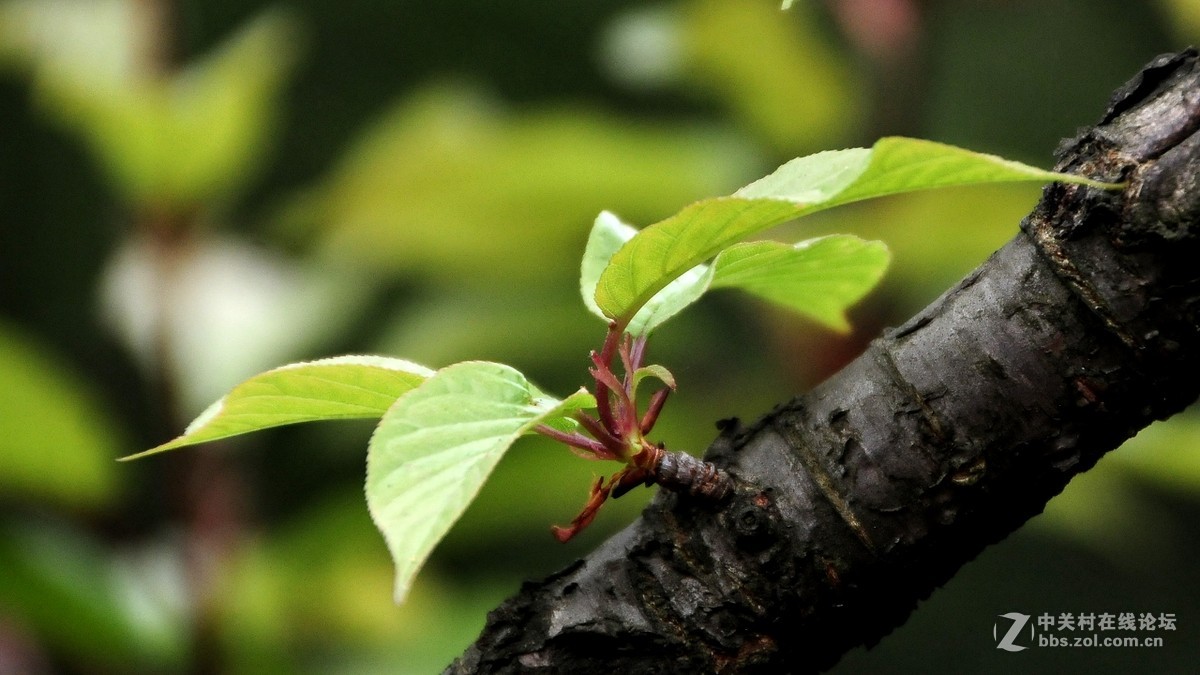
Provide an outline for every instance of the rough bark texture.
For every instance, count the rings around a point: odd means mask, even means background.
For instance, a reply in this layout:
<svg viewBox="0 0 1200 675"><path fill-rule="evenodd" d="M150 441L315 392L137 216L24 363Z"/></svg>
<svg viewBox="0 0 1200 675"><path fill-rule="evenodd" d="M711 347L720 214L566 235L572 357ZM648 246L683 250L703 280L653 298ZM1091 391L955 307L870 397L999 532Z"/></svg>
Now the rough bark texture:
<svg viewBox="0 0 1200 675"><path fill-rule="evenodd" d="M447 671L455 673L548 672L560 673L801 672L824 670L855 645L873 643L904 621L916 605L988 545L1005 537L1034 515L1075 476L1148 423L1179 411L1200 394L1200 66L1195 50L1159 58L1117 93L1100 124L1063 145L1058 168L1109 181L1130 181L1123 193L1057 184L1050 186L1017 237L919 315L875 341L861 357L812 392L782 405L748 428L728 420L707 455L739 481L736 495L719 505L663 491L638 521L571 566L541 582L532 583L491 613L480 639Z"/></svg>

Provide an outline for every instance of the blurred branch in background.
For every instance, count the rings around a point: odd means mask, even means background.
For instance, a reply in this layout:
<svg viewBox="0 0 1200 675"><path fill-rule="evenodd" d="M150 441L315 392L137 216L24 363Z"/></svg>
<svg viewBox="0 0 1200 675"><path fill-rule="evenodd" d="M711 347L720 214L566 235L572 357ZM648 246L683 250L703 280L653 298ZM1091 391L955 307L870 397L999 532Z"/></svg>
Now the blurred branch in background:
<svg viewBox="0 0 1200 675"><path fill-rule="evenodd" d="M544 527L571 514L592 467L536 441L513 452L434 558L403 609L390 605L390 563L362 505L364 427L351 424L280 430L229 456L222 449L117 467L110 459L162 442L237 380L283 362L350 351L391 353L435 366L471 357L511 362L551 389L570 390L582 383L588 347L600 337L578 301L574 269L593 216L607 208L634 222L651 222L698 198L727 192L788 158L823 148L866 145L882 134L915 134L1046 164L1057 138L1088 122L1113 86L1154 54L1200 38L1193 3L1061 0L796 3L784 14L774 0L429 3L207 0L6 0L0 6L0 315L0 671L247 670L429 672L445 665L475 636L487 610L526 579L558 569L627 521L641 504L630 494L568 548L553 542ZM796 239L836 230L887 240L896 255L891 282L855 318L859 333L843 339L762 307L750 310L712 303L663 331L654 350L686 385L657 429L671 447L702 448L711 440L710 419L754 416L846 362L882 326L906 318L1007 239L1037 197L1033 189L997 188L897 199L827 216ZM994 572L1019 567L1065 577L1085 565L1114 597L1153 596L1159 586L1188 587L1197 508L1194 416L1149 430L1098 468L1106 487L1066 491L1040 525L986 555L894 637L845 665L865 672L940 658L995 668L986 639L995 614L1040 604L1101 606L1103 597ZM202 592L188 576L189 561L217 564ZM1169 611L1196 616L1200 599L1182 592ZM967 207L979 218L969 230L953 227ZM201 656L197 628L204 620L210 632ZM197 549L196 533L206 528L214 539ZM987 625L965 636L963 622Z"/></svg>

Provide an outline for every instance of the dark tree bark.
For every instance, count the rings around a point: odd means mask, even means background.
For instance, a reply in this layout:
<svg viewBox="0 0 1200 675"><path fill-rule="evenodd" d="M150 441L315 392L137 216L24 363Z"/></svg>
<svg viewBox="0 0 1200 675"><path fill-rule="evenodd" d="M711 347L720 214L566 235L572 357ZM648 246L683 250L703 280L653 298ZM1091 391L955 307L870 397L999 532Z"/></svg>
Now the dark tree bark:
<svg viewBox="0 0 1200 675"><path fill-rule="evenodd" d="M748 428L727 420L707 456L737 479L737 492L720 505L662 491L641 518L584 558L544 581L531 583L491 613L482 635L448 671L454 673L543 672L565 673L802 672L824 670L854 646L873 643L904 621L916 605L988 545L1002 539L1040 511L1070 480L1145 425L1183 409L1200 394L1200 58L1193 50L1158 58L1116 94L1101 122L1061 147L1058 169L1109 181L1129 181L1123 193L1053 183L1013 240L919 315L873 342L862 356L810 393L782 405Z"/></svg>

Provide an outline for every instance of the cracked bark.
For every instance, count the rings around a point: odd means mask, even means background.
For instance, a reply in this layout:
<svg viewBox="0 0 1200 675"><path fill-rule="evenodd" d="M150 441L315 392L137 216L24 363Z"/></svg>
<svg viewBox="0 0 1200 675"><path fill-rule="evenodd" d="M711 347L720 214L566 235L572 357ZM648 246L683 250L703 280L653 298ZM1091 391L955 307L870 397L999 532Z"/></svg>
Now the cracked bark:
<svg viewBox="0 0 1200 675"><path fill-rule="evenodd" d="M727 420L707 456L737 479L737 493L720 505L662 491L639 520L569 567L542 581L529 584L491 613L479 639L447 671L453 673L550 672L808 672L826 669L852 647L875 642L905 620L917 604L989 544L999 541L1032 517L1075 476L1150 422L1178 412L1200 395L1200 170L1200 58L1191 50L1158 58L1116 93L1101 122L1060 147L1058 169L1111 181L1130 181L1123 193L1052 184L1013 240L917 316L873 342L865 354L808 394L781 405L748 428Z"/></svg>

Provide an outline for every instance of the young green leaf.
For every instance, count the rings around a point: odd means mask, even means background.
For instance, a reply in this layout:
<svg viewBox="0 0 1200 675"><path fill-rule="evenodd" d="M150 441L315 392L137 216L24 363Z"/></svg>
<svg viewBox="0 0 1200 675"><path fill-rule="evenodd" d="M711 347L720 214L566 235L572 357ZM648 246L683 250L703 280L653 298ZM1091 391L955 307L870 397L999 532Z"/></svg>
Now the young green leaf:
<svg viewBox="0 0 1200 675"><path fill-rule="evenodd" d="M614 214L608 211L602 211L596 218L588 238L581 263L580 290L585 306L594 314L606 322L610 319L599 306L596 301L596 288L601 275L611 260L613 255L629 240L637 234L637 229L623 222Z"/></svg>
<svg viewBox="0 0 1200 675"><path fill-rule="evenodd" d="M898 193L944 186L1024 181L1062 181L1107 188L1117 187L1082 177L1042 170L1015 162L930 141L895 137L881 139L870 149L859 148L823 152L790 161L770 175L743 188L731 196L708 199L692 204L673 216L641 231L614 254L597 281L595 301L606 317L629 326L637 314L662 288L730 245L754 233L796 217L849 202Z"/></svg>
<svg viewBox="0 0 1200 675"><path fill-rule="evenodd" d="M443 369L397 400L384 416L369 443L366 494L371 517L383 534L396 567L395 600L402 603L415 576L435 546L472 501L498 461L517 438L542 423L562 422L580 409L596 406L594 397L582 390L562 401L546 397L519 372L507 366L488 362L462 362Z"/></svg>
<svg viewBox="0 0 1200 675"><path fill-rule="evenodd" d="M673 390L677 387L675 378L672 373L663 366L656 364L652 364L638 368L634 373L633 380L632 389L635 393L642 380L648 377L652 377L659 380L669 388Z"/></svg>
<svg viewBox="0 0 1200 675"><path fill-rule="evenodd" d="M712 288L731 287L746 291L802 314L836 331L845 332L851 329L844 312L877 284L889 264L890 254L883 242L863 240L851 235L830 235L790 245L772 241L760 241L737 244L721 252L713 262Z"/></svg>
<svg viewBox="0 0 1200 675"><path fill-rule="evenodd" d="M615 320L632 334L647 334L696 298L695 288L697 284L706 286L708 281L699 275L685 274L745 235L794 218L800 210L790 202L771 199L750 200L733 197L720 197L694 203L673 216L639 232L616 252L597 280L595 302L608 320ZM660 291L680 278L688 279L660 298Z"/></svg>
<svg viewBox="0 0 1200 675"><path fill-rule="evenodd" d="M712 288L738 288L801 313L834 330L849 330L844 311L860 299L879 281L891 260L883 242L869 242L850 235L833 235L790 245L767 241L736 244L719 253L712 265L697 265L667 285L639 310L625 328L631 334L647 334ZM591 298L603 267L621 245L635 236L638 231L605 211L597 219L590 236L581 273L581 291L592 312L605 320L609 320Z"/></svg>
<svg viewBox="0 0 1200 675"><path fill-rule="evenodd" d="M611 321L596 303L595 297L598 280L614 254L626 242L634 237L638 231L631 226L622 222L612 213L605 211L598 216L589 237L581 267L581 291L587 308L606 322ZM645 303L625 327L626 331L633 334L647 334L680 311L700 298L708 287L711 277L709 268L704 265L698 265L677 278L656 293L649 301Z"/></svg>
<svg viewBox="0 0 1200 675"><path fill-rule="evenodd" d="M215 440L272 427L308 421L381 417L398 398L431 376L434 371L408 361L388 357L351 355L285 365L257 375L241 383L199 415L185 430L183 435L149 450L122 459L128 460L176 448Z"/></svg>

